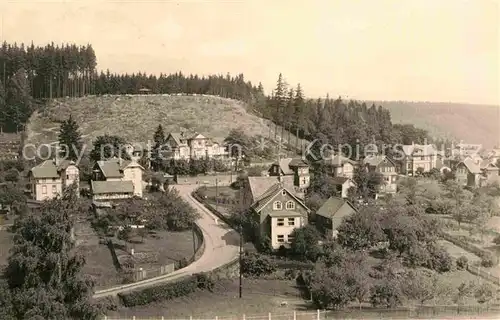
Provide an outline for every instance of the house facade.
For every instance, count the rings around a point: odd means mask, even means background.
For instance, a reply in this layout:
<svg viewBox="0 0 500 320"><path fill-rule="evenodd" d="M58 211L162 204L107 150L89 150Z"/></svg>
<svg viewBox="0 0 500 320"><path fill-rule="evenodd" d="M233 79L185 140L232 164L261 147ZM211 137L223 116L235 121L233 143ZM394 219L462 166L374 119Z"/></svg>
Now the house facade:
<svg viewBox="0 0 500 320"><path fill-rule="evenodd" d="M493 183L499 181L499 168L493 163L488 159L481 161L480 168L483 177L486 184Z"/></svg>
<svg viewBox="0 0 500 320"><path fill-rule="evenodd" d="M364 159L363 162L369 172L376 172L380 173L383 177L383 183L380 187L380 193L397 193L397 180L398 176L396 163L385 155L379 156L371 156Z"/></svg>
<svg viewBox="0 0 500 320"><path fill-rule="evenodd" d="M166 154L166 158L177 160L204 159L209 158L227 158L229 155L229 151L226 147L223 141L220 141L216 139L207 137L199 133L189 134L185 132L181 132L179 133L170 133L166 139L166 143L168 151Z"/></svg>
<svg viewBox="0 0 500 320"><path fill-rule="evenodd" d="M66 160L47 160L36 166L31 169L28 176L30 188L30 194L34 200L39 201L50 200L62 195L63 189L74 184L76 185L77 190L79 190L79 170L74 162ZM77 192L77 196L79 196L79 192Z"/></svg>
<svg viewBox="0 0 500 320"><path fill-rule="evenodd" d="M315 212L315 220L317 229L326 236L337 237L337 229L340 225L345 217L349 216L356 212L356 210L352 204L348 201L344 199L337 197L331 197Z"/></svg>
<svg viewBox="0 0 500 320"><path fill-rule="evenodd" d="M97 161L93 169L93 175L91 185L91 189L94 200L108 199L106 200L129 198L133 196L142 197L144 184L142 179L144 168L134 160L115 159L117 158L104 161Z"/></svg>
<svg viewBox="0 0 500 320"><path fill-rule="evenodd" d="M349 194L349 189L351 188L355 188L356 186L355 182L351 178L345 177L333 177L331 181L333 183L331 184L335 186L337 196L341 197L342 198L347 198Z"/></svg>
<svg viewBox="0 0 500 320"><path fill-rule="evenodd" d="M476 187L480 186L481 180L481 169L471 158L467 158L457 164L455 170L455 176L456 180L460 185L465 186L472 187Z"/></svg>
<svg viewBox="0 0 500 320"><path fill-rule="evenodd" d="M341 155L333 155L328 158L323 160L323 163L327 169L330 174L335 177L343 177L353 179L354 175L354 169L357 164L356 162L348 158Z"/></svg>
<svg viewBox="0 0 500 320"><path fill-rule="evenodd" d="M272 249L278 249L282 246L289 247L293 239L293 231L307 224L310 211L306 206L303 201L298 198L290 191L285 188L282 183L277 183L268 189L259 197L253 202L248 213L257 221L259 226L257 231L261 237L270 237Z"/></svg>
<svg viewBox="0 0 500 320"><path fill-rule="evenodd" d="M402 150L401 173L408 175L413 176L419 172L428 172L433 169L438 167L438 157L439 153L437 149L431 144L422 145L416 144L410 145L403 145Z"/></svg>
<svg viewBox="0 0 500 320"><path fill-rule="evenodd" d="M294 181L294 186L304 191L310 186L310 170L309 166L306 162L301 159L286 158L284 159L280 159L279 161L272 164L268 172L270 176L292 176Z"/></svg>

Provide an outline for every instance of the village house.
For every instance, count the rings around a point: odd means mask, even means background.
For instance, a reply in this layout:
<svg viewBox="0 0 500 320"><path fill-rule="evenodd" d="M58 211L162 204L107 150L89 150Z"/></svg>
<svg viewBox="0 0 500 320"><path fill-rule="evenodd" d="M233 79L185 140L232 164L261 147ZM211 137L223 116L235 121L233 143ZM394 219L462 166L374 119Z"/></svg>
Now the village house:
<svg viewBox="0 0 500 320"><path fill-rule="evenodd" d="M500 159L500 148L497 148L497 147L490 150L486 151L484 155L484 159L486 159L490 161L491 163L496 164L499 159Z"/></svg>
<svg viewBox="0 0 500 320"><path fill-rule="evenodd" d="M435 147L431 144L422 145L416 144L410 145L403 145L401 149L403 158L401 161L401 173L406 175L413 176L419 172L423 173L439 167L438 162L439 153Z"/></svg>
<svg viewBox="0 0 500 320"><path fill-rule="evenodd" d="M305 191L310 185L310 180L309 165L304 161L302 159L284 158L272 164L268 172L270 176L292 176L294 181L294 185L301 190Z"/></svg>
<svg viewBox="0 0 500 320"><path fill-rule="evenodd" d="M314 219L317 229L326 236L337 237L337 229L340 225L345 217L349 216L356 212L356 210L352 204L348 201L344 199L337 197L331 197L316 211Z"/></svg>
<svg viewBox="0 0 500 320"><path fill-rule="evenodd" d="M484 178L484 183L488 184L493 183L499 181L499 168L493 163L490 160L486 159L481 162L480 167L481 172Z"/></svg>
<svg viewBox="0 0 500 320"><path fill-rule="evenodd" d="M356 188L356 185L352 178L344 177L332 177L330 181L331 181L332 185L335 186L336 190L336 195L342 198L347 198L349 194L349 189L352 188Z"/></svg>
<svg viewBox="0 0 500 320"><path fill-rule="evenodd" d="M258 232L260 237L269 237L271 240L271 245L273 249L278 249L282 246L289 247L293 239L293 231L297 228L304 226L308 223L308 216L310 212L302 200L296 197L294 193L284 186L284 183L276 180L276 183L263 191L261 190L251 196L254 200L247 213L251 215L259 224Z"/></svg>
<svg viewBox="0 0 500 320"><path fill-rule="evenodd" d="M343 177L353 179L354 175L354 169L357 164L356 162L348 158L341 155L333 155L332 153L331 157L325 158L327 159L322 160L324 164L328 171L328 173L335 177Z"/></svg>
<svg viewBox="0 0 500 320"><path fill-rule="evenodd" d="M30 189L30 193L34 200L39 201L50 200L62 195L63 189L74 184L79 191L79 170L74 161L54 159L56 160L47 160L36 166L31 169L28 174ZM76 193L79 197L79 192Z"/></svg>
<svg viewBox="0 0 500 320"><path fill-rule="evenodd" d="M115 158L104 161L97 161L93 169L93 175L91 183L91 189L93 200L113 200L130 198L134 196L142 197L143 191L143 182L142 177L144 168L134 160L126 160Z"/></svg>
<svg viewBox="0 0 500 320"><path fill-rule="evenodd" d="M455 178L458 183L463 186L476 187L480 186L481 182L481 171L480 166L475 163L471 158L467 157L462 161L458 163L455 169Z"/></svg>
<svg viewBox="0 0 500 320"><path fill-rule="evenodd" d="M229 157L229 151L225 145L223 140L213 138L209 138L199 133L189 134L185 132L181 132L179 133L170 133L166 139L166 148L164 148L166 158L177 160L203 159L212 158L225 158Z"/></svg>
<svg viewBox="0 0 500 320"><path fill-rule="evenodd" d="M369 172L377 172L383 175L383 183L380 187L379 192L383 194L386 193L397 193L397 180L398 176L396 163L385 155L381 155L379 156L374 156L366 157L363 162Z"/></svg>

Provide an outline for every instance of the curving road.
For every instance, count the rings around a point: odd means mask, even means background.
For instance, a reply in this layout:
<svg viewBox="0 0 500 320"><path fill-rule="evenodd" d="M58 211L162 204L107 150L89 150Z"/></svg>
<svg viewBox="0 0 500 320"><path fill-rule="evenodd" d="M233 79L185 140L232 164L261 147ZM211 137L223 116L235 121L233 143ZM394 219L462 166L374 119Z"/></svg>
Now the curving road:
<svg viewBox="0 0 500 320"><path fill-rule="evenodd" d="M224 265L238 258L239 248L239 236L237 232L222 222L216 220L216 217L200 203L190 195L200 185L175 185L174 188L177 189L182 197L201 214L201 218L196 222L202 231L205 244L204 252L200 258L188 266L166 275L137 282L101 290L95 292L94 298L100 298L108 296L113 296L119 293L135 290L141 288L147 287L174 280L194 273L207 272Z"/></svg>

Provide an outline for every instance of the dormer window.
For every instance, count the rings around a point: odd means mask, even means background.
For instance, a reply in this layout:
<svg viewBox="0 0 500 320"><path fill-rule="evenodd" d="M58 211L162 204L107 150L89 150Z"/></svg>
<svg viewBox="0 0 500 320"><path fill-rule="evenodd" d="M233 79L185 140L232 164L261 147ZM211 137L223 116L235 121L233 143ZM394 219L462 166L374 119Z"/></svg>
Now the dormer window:
<svg viewBox="0 0 500 320"><path fill-rule="evenodd" d="M285 190L282 190L282 195L285 196L287 194Z"/></svg>
<svg viewBox="0 0 500 320"><path fill-rule="evenodd" d="M273 204L273 210L282 210L282 202L280 201L275 201Z"/></svg>
<svg viewBox="0 0 500 320"><path fill-rule="evenodd" d="M286 209L289 210L294 210L295 208L295 202L291 201L287 201L289 202L286 202Z"/></svg>

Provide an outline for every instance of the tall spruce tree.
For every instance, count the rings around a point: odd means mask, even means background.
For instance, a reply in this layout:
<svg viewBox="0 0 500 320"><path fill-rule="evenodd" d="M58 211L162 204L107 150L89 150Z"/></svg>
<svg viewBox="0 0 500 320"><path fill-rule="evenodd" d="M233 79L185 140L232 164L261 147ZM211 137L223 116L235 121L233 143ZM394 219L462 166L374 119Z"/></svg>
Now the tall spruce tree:
<svg viewBox="0 0 500 320"><path fill-rule="evenodd" d="M60 127L59 140L59 144L61 148L60 155L62 157L69 160L76 161L78 160L78 157L82 149L81 135L79 131L79 127L75 120L70 115L68 119L63 122Z"/></svg>
<svg viewBox="0 0 500 320"><path fill-rule="evenodd" d="M31 213L16 219L13 229L15 233L14 243L4 276L6 282L2 287L1 302L4 307L2 311L2 318L9 319L81 319L92 320L97 319L101 314L100 307L92 302L93 288L93 281L82 273L82 269L85 263L84 257L74 251L74 244L71 233L73 227L72 214L75 207L64 199L55 199L41 207L41 213Z"/></svg>
<svg viewBox="0 0 500 320"><path fill-rule="evenodd" d="M155 144L153 151L152 157L153 163L152 165L154 170L157 171L161 169L162 161L161 153L165 142L165 134L163 128L160 123L157 128L155 132L153 137Z"/></svg>

